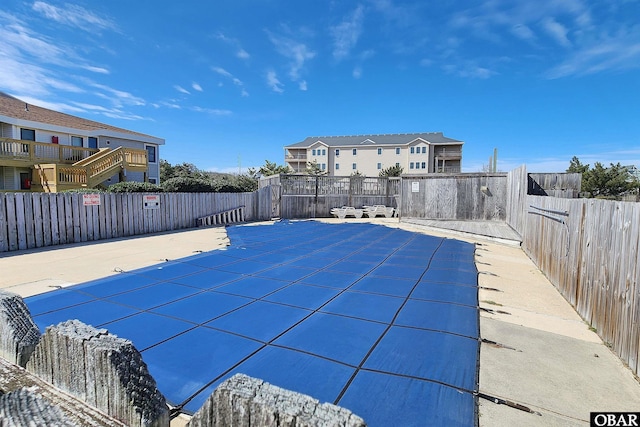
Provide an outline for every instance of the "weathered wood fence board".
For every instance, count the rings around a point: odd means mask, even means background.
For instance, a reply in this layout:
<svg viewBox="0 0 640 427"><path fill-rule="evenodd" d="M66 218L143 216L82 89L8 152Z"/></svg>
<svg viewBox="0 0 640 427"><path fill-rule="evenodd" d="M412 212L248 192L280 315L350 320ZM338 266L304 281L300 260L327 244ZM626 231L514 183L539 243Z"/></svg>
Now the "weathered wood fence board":
<svg viewBox="0 0 640 427"><path fill-rule="evenodd" d="M581 190L582 173L530 173L528 176L528 194L567 198L577 198Z"/></svg>
<svg viewBox="0 0 640 427"><path fill-rule="evenodd" d="M507 186L506 221L514 230L522 236L524 229L524 223L526 219L527 185L527 172L526 167L524 165L509 172L507 176Z"/></svg>
<svg viewBox="0 0 640 427"><path fill-rule="evenodd" d="M158 209L143 209L143 194L137 193L111 194L100 194L100 205L84 206L82 194L70 193L45 194L41 193L0 193L0 252L13 251L60 244L85 242L118 237L122 237L196 227L196 218L244 206L244 218L248 221L271 219L271 192L268 187L251 193L159 193L160 204Z"/></svg>
<svg viewBox="0 0 640 427"><path fill-rule="evenodd" d="M486 174L460 174L452 175L434 174L415 177L403 177L401 184L401 203L400 208L401 216L405 218L439 219L456 220L489 220L504 221L506 217L507 181L507 174Z"/></svg>
<svg viewBox="0 0 640 427"><path fill-rule="evenodd" d="M523 248L529 256L585 320L595 328L600 336L637 375L639 371L640 331L640 287L638 283L640 278L640 204L589 199L564 199L530 195L526 197L528 208L524 227Z"/></svg>
<svg viewBox="0 0 640 427"><path fill-rule="evenodd" d="M335 207L350 206L359 208L363 206L379 204L396 207L399 194L400 178L359 177L361 176L341 177L298 175L280 175L278 179L270 177L266 180L275 186L278 181L280 185L279 193L280 205L279 215L283 218L310 218L331 217L331 209Z"/></svg>

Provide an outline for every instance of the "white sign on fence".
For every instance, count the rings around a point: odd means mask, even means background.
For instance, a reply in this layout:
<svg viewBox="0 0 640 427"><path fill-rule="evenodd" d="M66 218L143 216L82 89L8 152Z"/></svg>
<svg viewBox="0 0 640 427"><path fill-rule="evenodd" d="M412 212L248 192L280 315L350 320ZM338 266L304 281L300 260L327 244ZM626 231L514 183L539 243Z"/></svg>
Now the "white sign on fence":
<svg viewBox="0 0 640 427"><path fill-rule="evenodd" d="M419 181L415 181L411 183L411 189L412 193L416 193L419 192Z"/></svg>
<svg viewBox="0 0 640 427"><path fill-rule="evenodd" d="M159 209L160 207L160 196L158 195L143 195L143 205L144 209Z"/></svg>
<svg viewBox="0 0 640 427"><path fill-rule="evenodd" d="M83 205L86 206L98 206L101 204L100 199L100 194L83 194Z"/></svg>

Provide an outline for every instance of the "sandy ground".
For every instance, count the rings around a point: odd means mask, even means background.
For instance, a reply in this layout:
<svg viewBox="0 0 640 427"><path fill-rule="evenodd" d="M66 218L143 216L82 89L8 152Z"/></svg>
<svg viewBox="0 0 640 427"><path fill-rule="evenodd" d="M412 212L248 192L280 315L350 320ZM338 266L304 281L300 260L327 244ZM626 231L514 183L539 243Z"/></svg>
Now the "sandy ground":
<svg viewBox="0 0 640 427"><path fill-rule="evenodd" d="M360 220L422 233L469 241L477 244L476 261L479 272L480 306L488 311L481 311L481 337L499 344L481 344L479 392L526 407L530 412L479 398L479 426L588 426L590 411L640 411L640 382L604 344L563 298L520 248L518 244L411 224L399 223L397 219ZM223 247L229 244L225 229L220 227L159 234L148 236L1 254L0 259L0 286L25 297L63 286L81 283L114 274L119 270L130 270ZM174 427L184 425L188 417L182 417L171 422ZM327 219L326 222L355 222L355 219Z"/></svg>

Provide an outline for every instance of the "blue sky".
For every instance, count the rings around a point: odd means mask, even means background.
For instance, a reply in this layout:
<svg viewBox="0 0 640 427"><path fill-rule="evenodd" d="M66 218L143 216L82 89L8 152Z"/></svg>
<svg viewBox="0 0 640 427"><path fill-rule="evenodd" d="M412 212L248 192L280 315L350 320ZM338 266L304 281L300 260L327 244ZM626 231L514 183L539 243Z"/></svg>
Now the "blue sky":
<svg viewBox="0 0 640 427"><path fill-rule="evenodd" d="M448 136L464 141L463 171L480 172L497 147L499 171L507 171L525 163L532 172L564 171L575 154L584 163L640 163L640 0L565 0L413 1L385 0L339 1L229 0L210 1L120 0L75 2L3 0L0 16L0 90L34 104L164 138L166 142L159 155L172 163L192 162L200 169L235 172L270 161L284 164L284 146L311 136L443 131Z"/></svg>

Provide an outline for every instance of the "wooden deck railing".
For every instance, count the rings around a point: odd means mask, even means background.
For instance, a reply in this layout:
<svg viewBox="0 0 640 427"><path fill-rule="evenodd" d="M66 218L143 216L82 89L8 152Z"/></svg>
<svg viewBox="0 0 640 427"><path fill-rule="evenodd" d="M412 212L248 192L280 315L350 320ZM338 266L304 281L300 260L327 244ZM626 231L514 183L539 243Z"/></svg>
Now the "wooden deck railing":
<svg viewBox="0 0 640 427"><path fill-rule="evenodd" d="M147 150L120 147L113 149L96 149L12 139L8 138L0 138L0 165L5 164L11 166L26 166L33 167L35 171L31 190L37 191L56 192L66 189L86 187L94 187L122 169L137 172L146 172L148 167Z"/></svg>
<svg viewBox="0 0 640 427"><path fill-rule="evenodd" d="M0 138L0 161L5 160L15 163L22 163L26 165L33 165L39 163L53 163L72 164L89 157L99 151L97 149L55 144L5 138Z"/></svg>
<svg viewBox="0 0 640 427"><path fill-rule="evenodd" d="M82 166L86 168L87 180L88 185L92 187L98 184L114 174L118 170L123 169L143 172L147 170L147 151L123 147L118 148L102 153L92 159L85 159L84 161L76 163L75 166Z"/></svg>

